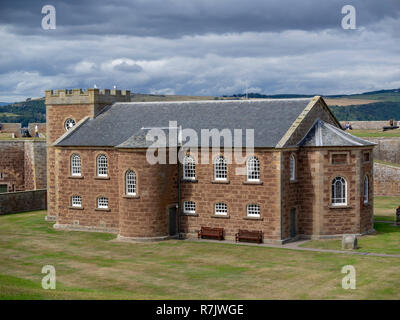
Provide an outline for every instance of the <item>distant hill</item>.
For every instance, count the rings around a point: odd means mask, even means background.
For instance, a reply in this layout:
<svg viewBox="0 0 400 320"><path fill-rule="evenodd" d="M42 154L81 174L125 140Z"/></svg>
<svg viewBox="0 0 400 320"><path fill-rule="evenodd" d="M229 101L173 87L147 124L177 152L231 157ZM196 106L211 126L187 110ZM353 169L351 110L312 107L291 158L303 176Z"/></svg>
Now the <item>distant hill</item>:
<svg viewBox="0 0 400 320"><path fill-rule="evenodd" d="M11 103L7 102L0 102L0 106L8 105Z"/></svg>
<svg viewBox="0 0 400 320"><path fill-rule="evenodd" d="M391 118L400 120L400 89L393 89L389 90L383 90L347 95L328 95L323 97L339 120L347 121L366 120L387 120ZM44 98L38 99L29 99L26 101L9 104L0 103L0 122L20 122L24 128L30 122L46 122ZM247 94L236 94L229 96L222 96L218 97L210 96L159 95L151 94L132 93L131 98L133 102L160 101L182 101L205 100L219 100L232 99L236 100L245 98ZM281 94L271 95L256 93L247 93L248 99L253 99L268 98L272 99L283 98L305 98L312 97L315 95L303 94Z"/></svg>
<svg viewBox="0 0 400 320"><path fill-rule="evenodd" d="M20 123L22 127L27 127L28 123L41 122L46 122L46 110L44 102L44 97L39 99L34 99L16 103L0 106L0 122L11 123L15 122Z"/></svg>

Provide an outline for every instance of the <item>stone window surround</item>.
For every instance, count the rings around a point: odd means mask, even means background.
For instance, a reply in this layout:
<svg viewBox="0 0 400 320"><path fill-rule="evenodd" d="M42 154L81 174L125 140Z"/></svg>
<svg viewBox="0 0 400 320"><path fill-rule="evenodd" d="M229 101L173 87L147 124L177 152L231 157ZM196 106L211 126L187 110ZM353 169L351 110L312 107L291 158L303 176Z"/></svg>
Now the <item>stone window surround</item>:
<svg viewBox="0 0 400 320"><path fill-rule="evenodd" d="M338 166L343 165L348 165L349 163L350 151L329 151L329 161L330 165ZM333 163L333 155L341 155L344 154L346 155L346 162L344 163Z"/></svg>

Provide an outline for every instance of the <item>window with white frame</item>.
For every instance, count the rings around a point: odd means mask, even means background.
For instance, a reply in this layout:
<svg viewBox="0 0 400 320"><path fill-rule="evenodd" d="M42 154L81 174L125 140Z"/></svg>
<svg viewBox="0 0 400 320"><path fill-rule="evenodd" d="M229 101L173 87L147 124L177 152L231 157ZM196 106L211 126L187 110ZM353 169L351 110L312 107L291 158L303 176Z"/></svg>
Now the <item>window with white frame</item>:
<svg viewBox="0 0 400 320"><path fill-rule="evenodd" d="M226 160L223 156L219 156L215 159L214 164L214 180L227 180L227 164Z"/></svg>
<svg viewBox="0 0 400 320"><path fill-rule="evenodd" d="M296 179L296 159L294 155L292 154L290 157L290 181L295 181Z"/></svg>
<svg viewBox="0 0 400 320"><path fill-rule="evenodd" d="M250 181L259 181L260 179L260 162L257 157L253 156L247 160L247 180Z"/></svg>
<svg viewBox="0 0 400 320"><path fill-rule="evenodd" d="M195 202L191 201L185 201L184 204L184 213L189 214L193 214L197 211L196 210Z"/></svg>
<svg viewBox="0 0 400 320"><path fill-rule="evenodd" d="M108 209L108 198L103 197L99 197L97 200L97 207L101 209Z"/></svg>
<svg viewBox="0 0 400 320"><path fill-rule="evenodd" d="M73 154L71 157L71 175L74 176L81 176L81 157L77 154Z"/></svg>
<svg viewBox="0 0 400 320"><path fill-rule="evenodd" d="M335 206L343 205L347 205L347 185L346 180L342 177L337 177L332 180L332 205Z"/></svg>
<svg viewBox="0 0 400 320"><path fill-rule="evenodd" d="M367 204L369 201L369 182L368 175L366 175L364 179L364 204Z"/></svg>
<svg viewBox="0 0 400 320"><path fill-rule="evenodd" d="M71 201L72 208L73 207L82 207L82 200L81 196L74 195L76 196L72 196Z"/></svg>
<svg viewBox="0 0 400 320"><path fill-rule="evenodd" d="M224 203L216 203L215 206L215 215L227 215L227 205Z"/></svg>
<svg viewBox="0 0 400 320"><path fill-rule="evenodd" d="M125 179L126 181L126 195L136 195L136 174L132 170L128 170L126 173Z"/></svg>
<svg viewBox="0 0 400 320"><path fill-rule="evenodd" d="M250 217L260 217L260 206L255 204L250 204L248 205L247 206L247 216Z"/></svg>
<svg viewBox="0 0 400 320"><path fill-rule="evenodd" d="M183 162L183 179L194 180L196 175L195 174L195 161L193 157L189 156L185 156Z"/></svg>
<svg viewBox="0 0 400 320"><path fill-rule="evenodd" d="M108 174L108 165L107 158L106 156L102 154L97 157L97 176L102 177L106 177Z"/></svg>

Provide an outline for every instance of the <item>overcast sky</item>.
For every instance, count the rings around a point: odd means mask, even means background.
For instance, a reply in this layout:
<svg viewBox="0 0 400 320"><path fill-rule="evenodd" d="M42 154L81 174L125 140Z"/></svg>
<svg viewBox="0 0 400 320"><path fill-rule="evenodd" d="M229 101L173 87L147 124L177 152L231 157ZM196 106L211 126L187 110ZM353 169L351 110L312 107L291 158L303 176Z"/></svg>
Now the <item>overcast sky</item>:
<svg viewBox="0 0 400 320"><path fill-rule="evenodd" d="M92 87L130 89L134 92L195 95L227 95L244 92L247 85L250 91L268 94L289 93L324 94L350 93L400 87L400 0L363 0L353 1L331 0L127 0L120 1L104 0L25 1L12 0L0 0L0 101L16 101L30 97L43 96L46 89L76 88ZM42 30L42 7L49 4L56 8L56 30ZM356 30L343 30L341 23L344 16L341 12L343 5L353 5L356 9Z"/></svg>

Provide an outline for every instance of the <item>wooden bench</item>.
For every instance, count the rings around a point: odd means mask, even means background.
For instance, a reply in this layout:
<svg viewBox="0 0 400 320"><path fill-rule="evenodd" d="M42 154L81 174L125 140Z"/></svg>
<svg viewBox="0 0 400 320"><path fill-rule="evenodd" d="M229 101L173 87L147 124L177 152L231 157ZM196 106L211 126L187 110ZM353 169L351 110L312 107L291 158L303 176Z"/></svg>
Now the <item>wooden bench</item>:
<svg viewBox="0 0 400 320"><path fill-rule="evenodd" d="M263 232L261 231L252 231L239 229L239 231L236 235L236 239L235 237L236 242L241 241L254 241L258 243L262 243L263 241Z"/></svg>
<svg viewBox="0 0 400 320"><path fill-rule="evenodd" d="M202 226L200 231L198 233L198 238L212 238L220 240L223 240L224 233L224 229L223 228L219 228L205 227Z"/></svg>

